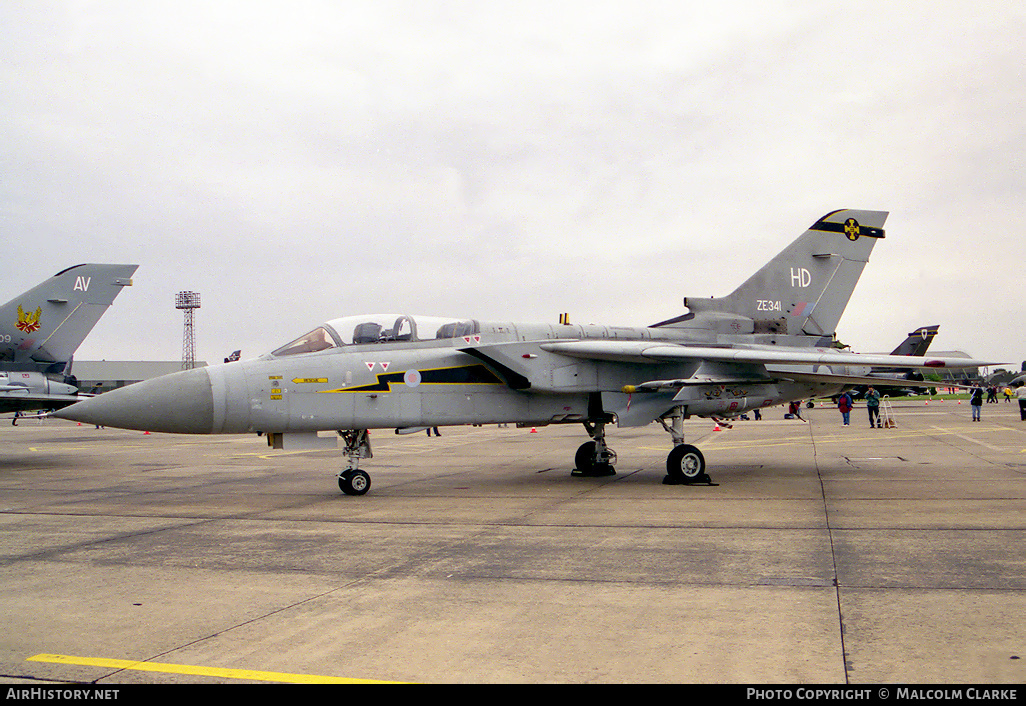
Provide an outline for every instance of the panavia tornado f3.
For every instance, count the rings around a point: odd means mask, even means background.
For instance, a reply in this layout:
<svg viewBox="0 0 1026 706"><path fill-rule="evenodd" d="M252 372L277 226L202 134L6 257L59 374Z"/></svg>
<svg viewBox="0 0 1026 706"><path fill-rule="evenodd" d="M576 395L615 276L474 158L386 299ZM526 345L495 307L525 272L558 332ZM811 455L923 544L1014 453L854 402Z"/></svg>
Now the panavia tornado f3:
<svg viewBox="0 0 1026 706"><path fill-rule="evenodd" d="M685 442L683 421L692 416L719 418L876 382L869 371L885 368L918 369L988 362L898 355L864 355L832 349L836 326L876 242L884 237L885 211L841 210L827 214L727 297L683 300L690 312L646 327L498 322L398 314L369 315L334 319L259 358L175 373L115 390L57 412L55 416L113 427L188 434L264 433L273 448L298 449L335 445L334 437L317 437L317 431L336 430L349 463L338 475L339 488L348 495L362 495L370 488L370 477L358 464L372 455L369 430L390 428L401 434L446 425L514 423L525 427L567 422L582 424L591 438L576 451L574 475L613 474L616 455L606 443L606 425L628 427L660 422L673 441L667 460L667 483L709 483L702 451Z"/></svg>

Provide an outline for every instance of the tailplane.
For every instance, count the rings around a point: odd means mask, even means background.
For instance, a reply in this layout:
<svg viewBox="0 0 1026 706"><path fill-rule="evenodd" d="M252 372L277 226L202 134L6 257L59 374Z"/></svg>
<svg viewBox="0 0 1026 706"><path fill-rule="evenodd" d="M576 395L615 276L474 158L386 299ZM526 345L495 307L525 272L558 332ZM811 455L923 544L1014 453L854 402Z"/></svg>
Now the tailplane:
<svg viewBox="0 0 1026 706"><path fill-rule="evenodd" d="M113 264L83 264L66 269L0 307L0 361L31 365L69 361L75 351L123 287L132 285L131 278L138 266Z"/></svg>
<svg viewBox="0 0 1026 706"><path fill-rule="evenodd" d="M888 212L857 210L838 210L824 216L728 296L708 299L685 299L685 304L693 314L656 325L670 325L686 319L728 318L747 325L740 332L817 336L832 336L877 240L885 237L883 228Z"/></svg>

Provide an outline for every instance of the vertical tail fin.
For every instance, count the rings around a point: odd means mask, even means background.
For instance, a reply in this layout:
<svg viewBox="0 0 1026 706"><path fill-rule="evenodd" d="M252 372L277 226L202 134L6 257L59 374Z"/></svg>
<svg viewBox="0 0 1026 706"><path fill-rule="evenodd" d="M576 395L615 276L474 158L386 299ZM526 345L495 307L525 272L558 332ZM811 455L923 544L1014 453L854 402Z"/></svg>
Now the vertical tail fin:
<svg viewBox="0 0 1026 706"><path fill-rule="evenodd" d="M686 299L685 303L697 317L707 312L731 314L751 319L754 323L754 332L820 336L833 334L877 240L885 237L883 228L888 212L857 210L838 210L824 216L728 296L709 299Z"/></svg>
<svg viewBox="0 0 1026 706"><path fill-rule="evenodd" d="M68 361L123 287L132 285L131 278L138 266L111 264L83 264L66 269L0 307L0 361L10 361L18 363L51 363Z"/></svg>
<svg viewBox="0 0 1026 706"><path fill-rule="evenodd" d="M923 357L940 329L938 325L920 327L908 334L906 339L892 351L890 355L914 356ZM885 377L905 377L909 379L923 380L923 374L914 368L895 368L871 367L870 374Z"/></svg>
<svg viewBox="0 0 1026 706"><path fill-rule="evenodd" d="M924 356L939 330L939 325L921 327L908 334L908 337L897 347L892 351L891 355L916 356Z"/></svg>

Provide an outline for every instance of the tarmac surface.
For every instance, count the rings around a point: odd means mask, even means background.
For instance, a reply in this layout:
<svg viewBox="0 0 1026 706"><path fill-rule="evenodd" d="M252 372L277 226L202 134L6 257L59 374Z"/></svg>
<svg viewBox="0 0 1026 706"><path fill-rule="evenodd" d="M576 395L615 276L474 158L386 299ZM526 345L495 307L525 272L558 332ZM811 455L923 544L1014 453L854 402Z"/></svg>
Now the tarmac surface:
<svg viewBox="0 0 1026 706"><path fill-rule="evenodd" d="M574 451L588 438L580 425L529 428L445 427L440 438L372 431L375 457L362 463L374 482L366 497L342 496L333 476L345 461L339 452L272 452L259 436L191 437L100 429L57 420L0 422L0 683L22 684L89 682L103 684L358 680L434 683L560 682L773 683L1026 683L1026 427L1014 402L983 405L983 422L972 423L967 403L933 401L895 405L895 428L869 429L861 404L846 428L832 406L802 410L809 421L783 420L781 407L717 432L709 419L686 422L688 441L703 450L715 486L663 486L669 437L659 426L609 431L609 444L620 454L615 477L571 478Z"/></svg>

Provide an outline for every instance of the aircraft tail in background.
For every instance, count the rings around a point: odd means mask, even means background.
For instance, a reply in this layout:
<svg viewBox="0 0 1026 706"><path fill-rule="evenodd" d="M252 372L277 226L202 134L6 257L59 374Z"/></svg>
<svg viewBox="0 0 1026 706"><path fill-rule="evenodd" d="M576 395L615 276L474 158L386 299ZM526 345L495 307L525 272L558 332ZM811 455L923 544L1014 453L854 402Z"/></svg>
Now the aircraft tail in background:
<svg viewBox="0 0 1026 706"><path fill-rule="evenodd" d="M923 326L908 334L908 337L897 347L890 353L894 355L924 356L939 330L939 325Z"/></svg>
<svg viewBox="0 0 1026 706"><path fill-rule="evenodd" d="M65 269L44 282L0 306L0 362L17 365L51 364L70 361L75 351L123 288L132 284L132 277L139 266L127 264L82 264Z"/></svg>

